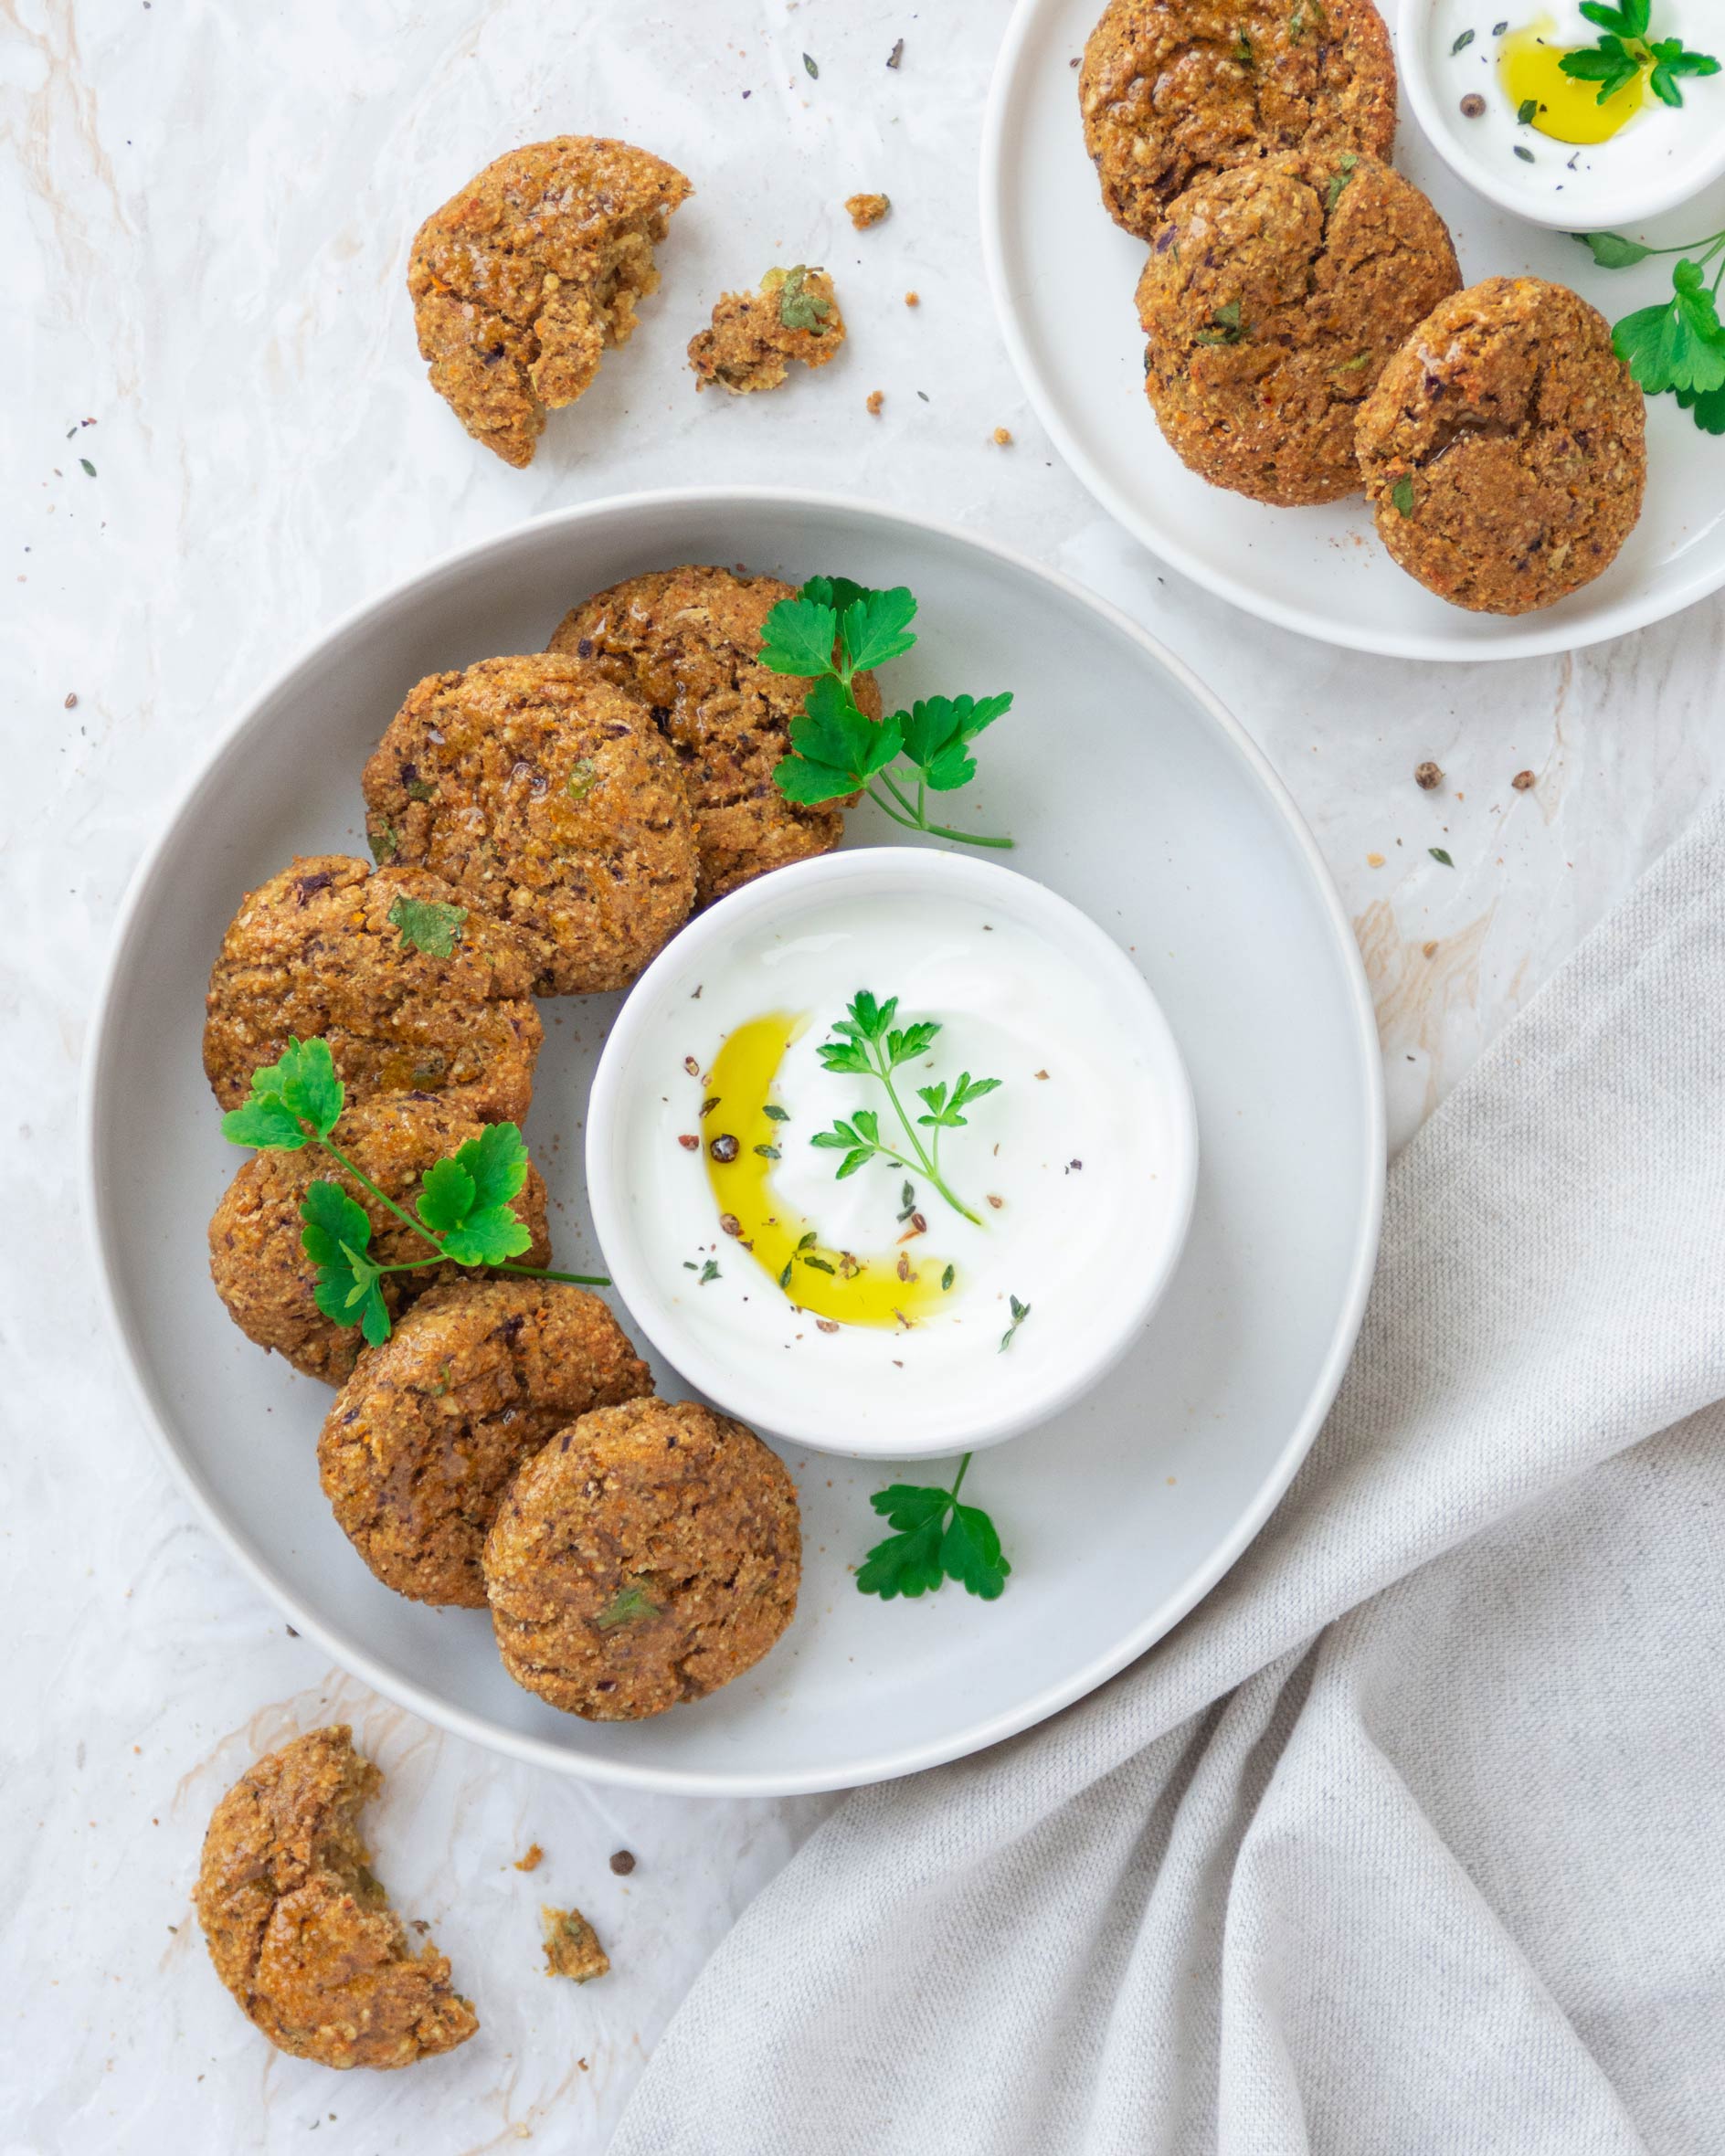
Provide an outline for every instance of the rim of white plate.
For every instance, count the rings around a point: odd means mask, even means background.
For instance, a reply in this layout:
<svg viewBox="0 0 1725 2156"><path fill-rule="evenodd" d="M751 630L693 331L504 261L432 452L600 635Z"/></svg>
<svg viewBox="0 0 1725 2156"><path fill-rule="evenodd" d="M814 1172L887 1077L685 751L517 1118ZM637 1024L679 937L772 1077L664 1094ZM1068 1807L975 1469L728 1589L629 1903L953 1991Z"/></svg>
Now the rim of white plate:
<svg viewBox="0 0 1725 2156"><path fill-rule="evenodd" d="M156 837L143 853L122 905L93 1008L79 1113L80 1196L96 1272L98 1300L136 1406L172 1477L216 1539L294 1626L364 1684L436 1726L493 1751L580 1780L682 1794L754 1798L859 1787L967 1757L1032 1727L1093 1691L1155 1643L1212 1590L1258 1533L1307 1455L1339 1386L1360 1330L1375 1266L1382 1221L1385 1108L1375 1013L1362 962L1337 889L1291 795L1242 725L1183 661L1118 609L1071 578L1007 544L937 517L884 507L840 493L778 487L717 486L640 491L549 513L440 555L353 608L303 644L221 732L188 777ZM1349 995L1367 1098L1360 1232L1344 1305L1314 1385L1256 1498L1204 1565L1108 1651L1019 1705L938 1739L866 1756L844 1767L793 1776L657 1768L573 1754L549 1741L493 1725L382 1667L366 1648L307 1608L256 1548L224 1519L183 1457L143 1378L111 1270L99 1166L99 1118L110 1012L144 901L212 772L258 713L318 652L428 583L456 577L491 553L505 551L528 532L569 528L651 508L720 501L829 510L926 533L1041 579L1131 639L1200 705L1279 812L1320 896Z"/></svg>
<svg viewBox="0 0 1725 2156"><path fill-rule="evenodd" d="M1008 293L1004 210L1009 121L1030 79L1020 65L1026 43L1053 0L1019 0L997 56L985 110L979 168L980 227L984 261L998 327L1026 396L1068 468L1108 514L1159 559L1250 616L1331 646L1375 655L1477 665L1576 650L1646 628L1681 613L1725 587L1725 545L1707 570L1680 576L1656 600L1624 600L1583 622L1570 619L1495 635L1489 646L1473 646L1432 633L1374 634L1370 621L1346 622L1265 597L1242 580L1220 572L1167 532L1150 526L1101 464L1089 458L1066 423L1031 353Z"/></svg>

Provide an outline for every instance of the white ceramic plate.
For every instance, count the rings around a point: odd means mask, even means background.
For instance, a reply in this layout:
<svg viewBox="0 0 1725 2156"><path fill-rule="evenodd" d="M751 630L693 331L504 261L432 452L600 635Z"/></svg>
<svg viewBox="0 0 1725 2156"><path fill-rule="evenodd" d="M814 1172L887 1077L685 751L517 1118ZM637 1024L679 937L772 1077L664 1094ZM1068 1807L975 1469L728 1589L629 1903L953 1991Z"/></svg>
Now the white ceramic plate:
<svg viewBox="0 0 1725 2156"><path fill-rule="evenodd" d="M1643 517L1615 562L1597 581L1553 608L1510 620L1450 608L1397 568L1377 541L1362 498L1322 507L1275 510L1212 487L1187 470L1163 440L1143 391L1143 345L1133 299L1146 248L1106 216L1083 138L1074 61L1102 9L1103 0L1020 0L997 64L984 130L980 216L989 278L1006 343L1035 409L1073 470L1112 515L1169 564L1253 615L1340 646L1413 659L1504 660L1578 648L1662 619L1725 586L1725 439L1703 435L1668 396L1648 403L1648 484ZM1669 293L1669 262L1604 272L1572 238L1518 220L1462 185L1424 140L1404 104L1394 161L1445 217L1469 283L1493 274L1532 274L1572 286L1612 320ZM1725 185L1641 234L1667 245L1711 232L1725 223Z"/></svg>
<svg viewBox="0 0 1725 2156"><path fill-rule="evenodd" d="M347 617L234 720L141 871L119 933L90 1051L87 1103L87 1200L111 1322L146 1419L205 1519L296 1625L370 1685L459 1733L562 1770L686 1792L758 1794L846 1786L953 1759L1023 1728L1089 1690L1151 1644L1212 1585L1257 1529L1306 1453L1353 1344L1375 1252L1383 1161L1380 1067L1370 1003L1345 916L1296 810L1243 733L1180 665L1120 617L1052 573L955 529L821 496L719 490L626 498L547 517L448 558ZM1020 836L1014 863L1074 900L1136 956L1181 1044L1197 1103L1202 1169L1182 1266L1139 1342L1097 1390L1051 1426L979 1456L968 1493L996 1514L1015 1570L1006 1596L985 1606L950 1586L921 1602L884 1605L855 1592L849 1569L878 1534L866 1497L893 1470L788 1450L803 1501L806 1567L796 1625L759 1667L711 1699L636 1725L593 1726L556 1713L503 1675L482 1612L422 1609L379 1586L336 1528L318 1487L313 1444L331 1394L250 1346L228 1322L206 1277L205 1224L240 1156L225 1145L199 1062L202 994L211 956L239 896L302 851L363 851L360 766L410 684L426 671L538 647L575 600L629 574L692 559L910 584L922 603L917 650L885 671L889 694L1011 687L1017 708L990 735L968 813ZM579 1174L587 1090L616 999L552 1003L528 1140L550 1183L558 1261L582 1270L595 1255ZM851 818L852 844L902 836L867 808Z"/></svg>

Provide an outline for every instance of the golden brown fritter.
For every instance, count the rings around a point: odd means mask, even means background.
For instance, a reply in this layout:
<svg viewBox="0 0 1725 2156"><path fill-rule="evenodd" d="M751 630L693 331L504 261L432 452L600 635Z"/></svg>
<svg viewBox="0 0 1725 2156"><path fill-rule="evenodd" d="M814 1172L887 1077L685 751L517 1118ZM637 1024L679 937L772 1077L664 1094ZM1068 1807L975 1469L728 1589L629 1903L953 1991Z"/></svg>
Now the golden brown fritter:
<svg viewBox="0 0 1725 2156"><path fill-rule="evenodd" d="M494 161L424 222L412 244L408 277L421 356L429 362L430 380L472 436L517 468L531 462L548 408L573 404L590 385L606 346L626 343L634 329L636 304L660 284L652 249L667 234L670 217L693 190L684 175L660 158L613 139L566 136L517 149Z"/></svg>
<svg viewBox="0 0 1725 2156"><path fill-rule="evenodd" d="M1137 291L1139 316L1147 334L1146 390L1166 438L1184 462L1208 481L1272 504L1332 502L1360 490L1353 426L1359 405L1413 326L1461 282L1453 246L1441 217L1421 193L1377 159L1347 151L1339 156L1302 150L1203 176L1174 202L1158 230Z"/></svg>
<svg viewBox="0 0 1725 2156"><path fill-rule="evenodd" d="M428 1292L405 1313L387 1342L363 1351L325 1421L318 1449L322 1483L338 1522L378 1580L403 1595L434 1604L486 1607L481 1552L503 1490L524 1461L582 1413L652 1392L652 1379L604 1302L573 1284L518 1279L464 1280Z"/></svg>
<svg viewBox="0 0 1725 2156"><path fill-rule="evenodd" d="M370 1866L356 1814L383 1781L377 1768L355 1754L347 1725L312 1731L255 1763L216 1806L204 1844L195 1905L217 1972L253 2024L281 2051L333 2067L396 2068L451 2049L473 2034L480 2024L471 2003L450 1987L450 1960L429 1941L415 1951Z"/></svg>
<svg viewBox="0 0 1725 2156"><path fill-rule="evenodd" d="M1303 147L1322 157L1349 151L1389 160L1395 127L1396 77L1388 32L1371 0L1112 0L1086 44L1079 82L1085 144L1098 169L1104 205L1117 224L1148 240L1169 203L1202 174L1266 154Z"/></svg>
<svg viewBox="0 0 1725 2156"><path fill-rule="evenodd" d="M1614 348L1604 318L1571 291L1532 279L1496 278L1445 300L1409 336L1358 415L1357 445L1379 534L1398 564L1439 597L1470 609L1513 616L1553 603L1599 576L1613 561L1640 514L1646 478L1645 398Z"/></svg>
<svg viewBox="0 0 1725 2156"><path fill-rule="evenodd" d="M340 855L303 858L246 897L223 939L207 992L203 1064L219 1103L231 1110L247 1099L252 1071L280 1059L291 1037L326 1039L350 1104L388 1094L434 1094L485 1120L523 1120L531 1103L534 1066L544 1033L532 1002L533 957L519 935L460 902L460 895L425 871L384 867Z"/></svg>
<svg viewBox="0 0 1725 2156"><path fill-rule="evenodd" d="M793 1485L778 1459L750 1431L696 1404L644 1400L588 1413L524 1465L504 1497L486 1542L482 1562L499 1648L511 1677L558 1707L598 1721L638 1718L704 1696L747 1670L771 1648L794 1615L800 1569L799 1509Z"/></svg>
<svg viewBox="0 0 1725 2156"><path fill-rule="evenodd" d="M810 368L822 367L834 357L846 334L831 279L820 267L799 265L767 271L757 292L724 293L714 307L710 326L692 339L687 351L698 391L713 381L736 396L775 388L785 381L791 360L799 359Z"/></svg>
<svg viewBox="0 0 1725 2156"><path fill-rule="evenodd" d="M587 661L643 702L675 750L693 814L700 861L696 904L703 905L771 869L833 850L843 837L843 801L807 808L788 802L773 783L773 770L790 751L789 724L801 711L810 682L772 671L757 661L762 625L774 605L796 595L788 583L717 567L692 565L634 576L576 607L558 626L548 648ZM853 683L858 704L872 719L881 717L881 695L872 674L861 673Z"/></svg>
<svg viewBox="0 0 1725 2156"><path fill-rule="evenodd" d="M861 231L879 224L889 215L891 206L889 197L884 193L858 193L846 199L844 206L854 229Z"/></svg>
<svg viewBox="0 0 1725 2156"><path fill-rule="evenodd" d="M592 667L554 653L487 660L462 671L428 676L412 690L363 772L368 830L393 833L398 862L429 868L459 891L464 901L517 928L533 951L537 995L595 992L626 988L688 916L693 904L696 855L692 817L672 754L642 705Z"/></svg>
<svg viewBox="0 0 1725 2156"><path fill-rule="evenodd" d="M427 1247L407 1226L362 1189L349 1184L321 1148L309 1146L296 1152L260 1152L241 1166L210 1221L211 1276L231 1316L251 1340L283 1355L299 1371L335 1386L344 1382L363 1345L357 1329L335 1326L315 1305L316 1270L302 1250L300 1208L310 1184L321 1178L337 1180L365 1210L373 1227L367 1255L385 1265L419 1258ZM411 1211L426 1171L482 1132L481 1122L441 1102L382 1100L345 1112L333 1135L334 1144L386 1195ZM379 1286L392 1318L436 1284L471 1276L452 1265L433 1263L423 1269L386 1275ZM513 1209L533 1232L533 1244L517 1262L543 1266L550 1263L544 1183L533 1167Z"/></svg>
<svg viewBox="0 0 1725 2156"><path fill-rule="evenodd" d="M546 1973L583 1983L608 1973L611 1965L591 1925L577 1909L562 1910L541 1905Z"/></svg>

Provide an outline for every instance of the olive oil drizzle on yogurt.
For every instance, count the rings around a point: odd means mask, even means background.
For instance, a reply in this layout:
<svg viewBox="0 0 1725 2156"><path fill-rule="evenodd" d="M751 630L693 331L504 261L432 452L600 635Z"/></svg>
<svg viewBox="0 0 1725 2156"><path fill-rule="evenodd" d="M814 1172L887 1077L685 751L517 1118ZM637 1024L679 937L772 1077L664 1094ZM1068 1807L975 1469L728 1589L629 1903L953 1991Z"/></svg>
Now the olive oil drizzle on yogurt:
<svg viewBox="0 0 1725 2156"><path fill-rule="evenodd" d="M1644 68L1627 83L1602 103L1597 83L1564 74L1561 63L1566 53L1578 48L1561 40L1555 20L1548 15L1502 36L1497 49L1499 79L1508 100L1534 131L1566 145L1593 145L1611 139L1641 111L1646 100L1647 69Z"/></svg>
<svg viewBox="0 0 1725 2156"><path fill-rule="evenodd" d="M724 1231L734 1237L792 1304L828 1322L881 1328L906 1327L947 1299L958 1274L956 1264L928 1250L927 1237L912 1228L894 1252L863 1256L823 1244L818 1226L783 1200L775 1189L773 1169L787 1142L806 1141L810 1133L796 1133L773 1094L785 1052L809 1024L807 1016L774 1012L748 1020L727 1034L704 1081L714 1104L703 1125L703 1153Z"/></svg>

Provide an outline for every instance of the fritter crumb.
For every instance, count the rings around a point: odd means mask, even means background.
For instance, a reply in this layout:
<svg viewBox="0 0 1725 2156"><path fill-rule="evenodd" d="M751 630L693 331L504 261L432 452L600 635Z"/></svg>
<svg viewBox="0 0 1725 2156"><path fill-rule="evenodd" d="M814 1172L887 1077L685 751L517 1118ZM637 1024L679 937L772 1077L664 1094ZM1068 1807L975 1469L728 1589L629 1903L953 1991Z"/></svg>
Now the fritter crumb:
<svg viewBox="0 0 1725 2156"><path fill-rule="evenodd" d="M609 1973L611 1964L588 1920L577 1909L562 1910L541 1905L545 1935L544 1949L547 1974L583 1983Z"/></svg>
<svg viewBox="0 0 1725 2156"><path fill-rule="evenodd" d="M786 380L791 360L799 359L811 369L826 365L836 354L847 333L831 280L822 269L800 264L767 271L757 292L723 294L713 311L711 325L690 341L688 354L698 391L713 381L735 396L775 388Z"/></svg>
<svg viewBox="0 0 1725 2156"><path fill-rule="evenodd" d="M860 231L872 227L884 220L890 212L890 197L881 193L858 193L846 199L844 206L850 217L854 229Z"/></svg>

